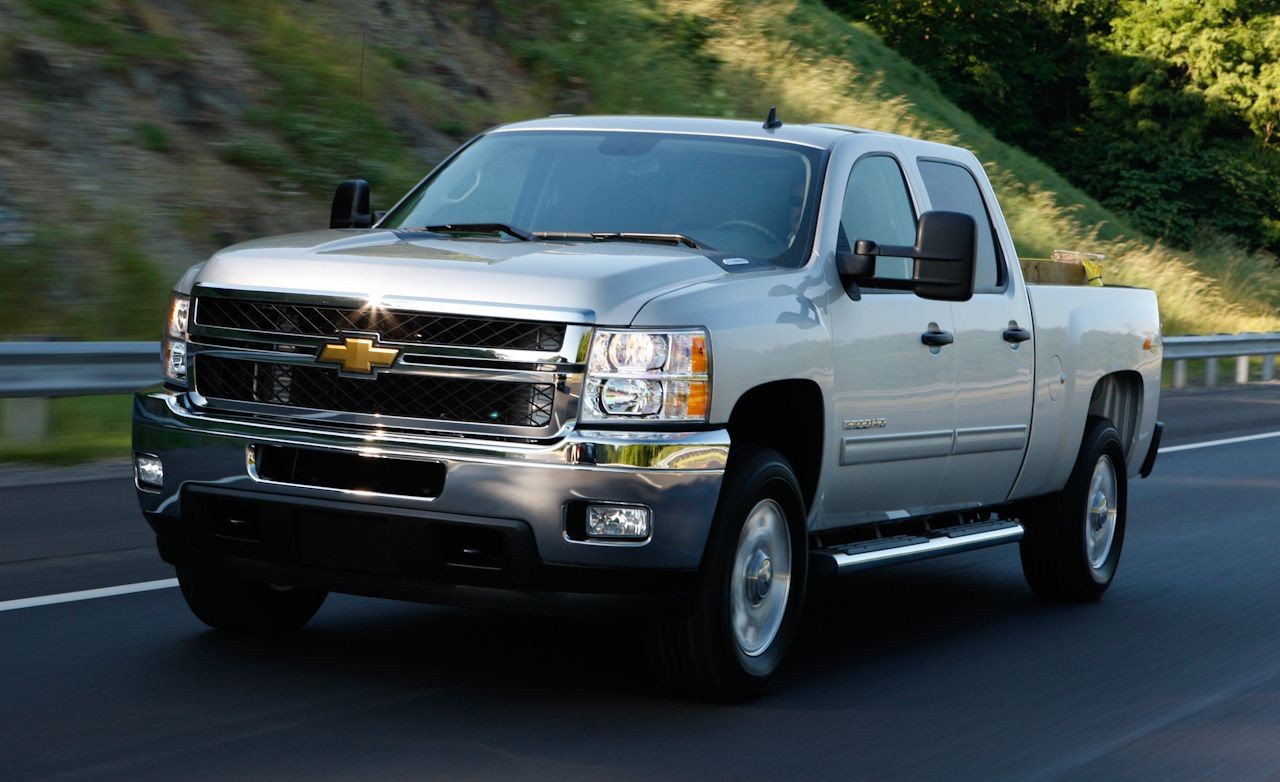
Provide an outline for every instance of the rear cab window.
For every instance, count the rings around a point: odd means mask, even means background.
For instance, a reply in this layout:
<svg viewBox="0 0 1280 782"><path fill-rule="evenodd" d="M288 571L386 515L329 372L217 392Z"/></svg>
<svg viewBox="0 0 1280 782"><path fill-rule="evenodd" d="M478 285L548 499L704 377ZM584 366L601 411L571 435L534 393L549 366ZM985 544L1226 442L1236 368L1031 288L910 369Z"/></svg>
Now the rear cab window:
<svg viewBox="0 0 1280 782"><path fill-rule="evenodd" d="M993 223L975 178L968 168L958 163L933 159L919 158L917 162L932 209L937 210L958 212L972 216L977 226L977 244L975 292L997 292L1003 290L1007 279Z"/></svg>

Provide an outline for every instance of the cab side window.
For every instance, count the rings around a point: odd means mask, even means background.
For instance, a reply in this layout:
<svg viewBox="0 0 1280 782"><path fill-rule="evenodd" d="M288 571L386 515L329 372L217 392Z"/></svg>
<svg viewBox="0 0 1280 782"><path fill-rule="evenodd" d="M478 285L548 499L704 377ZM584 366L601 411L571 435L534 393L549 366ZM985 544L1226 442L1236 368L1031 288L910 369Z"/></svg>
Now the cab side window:
<svg viewBox="0 0 1280 782"><path fill-rule="evenodd" d="M932 160L919 160L919 168L932 208L937 210L958 212L970 215L975 220L977 228L977 245L975 291L996 291L1003 287L1005 279L997 248L995 230L975 179L968 169L958 164Z"/></svg>
<svg viewBox="0 0 1280 782"><path fill-rule="evenodd" d="M846 191L842 209L838 250L848 253L857 240L868 240L885 245L913 245L915 240L916 217L900 166L893 158L881 154L861 158L853 167ZM876 261L875 276L885 278L908 279L912 276L912 259L896 257L878 257Z"/></svg>

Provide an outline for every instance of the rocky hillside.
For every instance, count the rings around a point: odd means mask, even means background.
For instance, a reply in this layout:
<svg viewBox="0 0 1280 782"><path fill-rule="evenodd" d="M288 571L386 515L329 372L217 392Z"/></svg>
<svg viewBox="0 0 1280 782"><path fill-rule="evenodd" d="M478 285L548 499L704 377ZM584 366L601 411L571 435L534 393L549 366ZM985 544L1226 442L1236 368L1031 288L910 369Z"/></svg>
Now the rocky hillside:
<svg viewBox="0 0 1280 782"><path fill-rule="evenodd" d="M0 332L150 337L155 317L136 317L144 302L151 313L179 271L224 245L255 236L324 226L332 185L357 169L374 183L376 200L384 203L405 190L437 160L480 127L537 111L520 68L493 40L500 20L491 4L379 1L353 20L350 11L320 3L170 2L161 4L62 0L0 0L0 276ZM363 114L358 100L362 32L365 36Z"/></svg>
<svg viewBox="0 0 1280 782"><path fill-rule="evenodd" d="M375 206L385 207L459 142L493 123L554 112L641 112L759 117L775 102L787 121L835 121L966 144L988 162L1022 253L1035 256L1059 247L1102 250L1117 258L1108 279L1154 286L1161 292L1166 327L1182 331L1276 328L1280 285L1272 260L1227 245L1184 254L1163 248L1071 186L1048 167L998 139L942 97L931 80L862 28L842 20L816 0L373 0L340 4L306 0L0 0L0 335L53 334L97 338L154 338L165 295L178 272L221 246L250 237L324 226L333 185L356 170L373 182Z"/></svg>

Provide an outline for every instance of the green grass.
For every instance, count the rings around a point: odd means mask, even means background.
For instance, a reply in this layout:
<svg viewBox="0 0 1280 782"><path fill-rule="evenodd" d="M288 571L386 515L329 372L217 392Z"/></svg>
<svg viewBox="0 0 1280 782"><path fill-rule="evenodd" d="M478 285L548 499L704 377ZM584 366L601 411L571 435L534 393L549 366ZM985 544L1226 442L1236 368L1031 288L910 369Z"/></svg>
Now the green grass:
<svg viewBox="0 0 1280 782"><path fill-rule="evenodd" d="M142 148L154 152L166 152L171 149L172 141L169 131L163 126L153 122L144 121L133 125L133 143Z"/></svg>
<svg viewBox="0 0 1280 782"><path fill-rule="evenodd" d="M378 208L396 198L430 167L394 128L411 121L459 140L496 121L561 111L735 116L760 121L774 103L785 122L837 122L962 145L973 149L986 165L1021 254L1041 258L1055 249L1094 250L1108 255L1104 273L1109 282L1147 286L1159 292L1165 333L1280 330L1280 276L1273 257L1254 253L1220 237L1200 236L1189 253L1153 241L1030 155L1001 141L944 97L929 77L887 47L871 31L843 19L815 0L498 0L504 22L492 41L518 64L508 74L521 98L502 102L461 95L419 76L441 55L409 34L372 41L364 54L364 108L360 108L360 35L344 10L298 1L211 0L192 7L240 46L261 78L245 126L211 142L222 161L253 173L279 190L307 190L321 206L337 180L350 174L359 150L361 175L371 180ZM157 273L130 214L83 214L75 225L39 225L34 246L0 250L0 333L39 333L101 338L152 338L170 278ZM105 52L113 62L181 59L183 32L166 28L166 15L140 0L24 0L29 16L73 46ZM140 122L132 128L132 144L165 152L174 142L163 124ZM208 216L182 213L177 229L198 236ZM466 24L466 8L457 6L455 24Z"/></svg>
<svg viewBox="0 0 1280 782"><path fill-rule="evenodd" d="M26 5L43 18L50 33L72 46L101 50L106 56L104 64L110 70L118 70L143 62L181 62L187 57L182 36L174 31L156 29L150 24L152 17L143 3L124 0L26 0Z"/></svg>
<svg viewBox="0 0 1280 782"><path fill-rule="evenodd" d="M236 139L222 151L222 159L277 180L283 178L297 182L314 194L330 193L337 180L356 171L357 154L360 176L369 180L375 192L390 200L420 179L422 166L413 156L405 140L396 134L384 120L379 106L402 96L410 79L399 68L407 63L404 55L389 62L381 47L371 47L363 53L364 72L361 84L361 40L359 35L333 36L312 20L312 8L292 3L267 4L242 0L217 0L203 5L217 25L240 36L255 68L263 77L267 88L265 99L252 108L247 117L254 126L273 135L280 143L262 138Z"/></svg>
<svg viewBox="0 0 1280 782"><path fill-rule="evenodd" d="M0 434L0 462L28 462L58 465L110 458L128 458L130 453L132 396L126 395L57 398L49 401L49 423L48 436L38 441L21 443ZM0 399L0 421L4 420L9 401Z"/></svg>
<svg viewBox="0 0 1280 782"><path fill-rule="evenodd" d="M928 76L882 43L873 33L834 14L817 0L589 0L580 2L546 0L526 7L524 22L538 33L509 44L540 80L549 102L564 94L589 96L580 110L604 112L711 114L760 119L775 102L784 121L841 123L970 147L987 166L1021 255L1043 258L1055 249L1094 250L1108 255L1104 274L1110 282L1151 287L1159 293L1165 332L1178 333L1280 329L1280 273L1270 255L1248 252L1227 240L1203 236L1191 252L1176 251L1151 240L1034 157L1003 142L944 97Z"/></svg>
<svg viewBox="0 0 1280 782"><path fill-rule="evenodd" d="M173 279L145 251L138 227L124 214L99 217L86 207L81 213L95 218L72 224L41 223L36 225L35 240L30 246L0 249L0 334L20 338L25 334L97 340L156 340Z"/></svg>
<svg viewBox="0 0 1280 782"><path fill-rule="evenodd" d="M1164 328L1169 333L1280 329L1280 277L1270 256L1248 254L1220 240L1202 241L1197 253L1178 252L1150 240L1032 156L1002 142L942 96L928 77L883 44L869 31L846 22L814 0L791 2L708 2L700 5L724 18L734 18L733 35L722 38L725 61L770 85L789 115L802 120L823 119L963 145L974 150L988 168L1021 254L1035 257L1056 249L1092 249L1106 253L1105 275L1109 281L1153 287L1160 296Z"/></svg>
<svg viewBox="0 0 1280 782"><path fill-rule="evenodd" d="M747 91L736 88L710 45L720 23L710 15L682 10L674 4L648 1L624 2L617 0L543 0L518 7L510 3L507 12L516 16L532 33L504 41L542 81L543 99L554 112L645 113L704 115L732 114Z"/></svg>
<svg viewBox="0 0 1280 782"><path fill-rule="evenodd" d="M1205 387L1207 378L1207 366L1212 360L1217 362L1217 378L1216 387L1227 387L1235 385L1236 358L1221 358L1217 359L1187 359L1186 388L1190 389ZM1262 381L1263 358L1259 356L1249 357L1248 382L1252 383ZM1162 366L1162 388L1171 390L1174 386L1174 377L1175 361L1166 359ZM1280 374L1275 371L1280 368L1273 363L1273 380L1280 379Z"/></svg>

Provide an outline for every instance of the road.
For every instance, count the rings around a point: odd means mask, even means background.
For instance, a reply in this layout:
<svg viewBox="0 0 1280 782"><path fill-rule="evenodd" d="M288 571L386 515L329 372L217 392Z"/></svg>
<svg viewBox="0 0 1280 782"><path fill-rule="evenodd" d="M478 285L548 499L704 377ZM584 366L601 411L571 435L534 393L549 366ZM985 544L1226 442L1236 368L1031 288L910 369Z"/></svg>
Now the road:
<svg viewBox="0 0 1280 782"><path fill-rule="evenodd" d="M1280 437L1164 453L1152 478L1131 484L1129 531L1116 583L1096 606L1065 606L1040 603L1025 589L1014 546L847 576L815 587L791 664L774 690L747 705L725 706L673 699L659 691L646 664L643 625L502 615L334 595L304 632L286 639L245 639L209 632L190 615L175 588L0 612L0 779L700 779L1280 779L1280 574ZM126 478L36 484L38 475L0 489L0 601L172 577L156 557ZM1168 394L1162 404L1167 447L1280 430L1280 385Z"/></svg>

